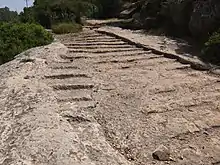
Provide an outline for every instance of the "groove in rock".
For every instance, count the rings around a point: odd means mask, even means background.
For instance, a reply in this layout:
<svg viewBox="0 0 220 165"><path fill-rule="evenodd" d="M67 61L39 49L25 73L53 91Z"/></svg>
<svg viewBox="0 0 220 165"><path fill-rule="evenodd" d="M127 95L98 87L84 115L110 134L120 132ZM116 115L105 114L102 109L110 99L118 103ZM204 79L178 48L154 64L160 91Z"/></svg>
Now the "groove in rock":
<svg viewBox="0 0 220 165"><path fill-rule="evenodd" d="M95 38L93 39L76 39L72 41L77 42L101 42L99 41L104 42L115 42L122 41L120 39L110 38L104 38L98 39L100 38L96 39Z"/></svg>
<svg viewBox="0 0 220 165"><path fill-rule="evenodd" d="M120 55L122 54L118 55L120 54L111 55L107 55L97 56L101 58L112 57L121 57L119 56L124 57L128 57L135 56L133 57L137 56L150 54L152 52L138 52L136 53L131 53Z"/></svg>
<svg viewBox="0 0 220 165"><path fill-rule="evenodd" d="M139 48L134 48L132 49L128 50L130 49L126 50L119 49L117 50L118 49L114 50L99 50L95 51L83 50L70 50L67 52L72 53L98 53L96 54L100 53L104 53L117 52L126 52L131 51L142 50Z"/></svg>
<svg viewBox="0 0 220 165"><path fill-rule="evenodd" d="M84 38L91 37L89 38L94 37L102 37L104 36L99 34L95 34L91 33L93 34L88 34L84 35L86 34L81 34L73 37L82 38Z"/></svg>
<svg viewBox="0 0 220 165"><path fill-rule="evenodd" d="M97 36L95 37L87 36L85 37L76 37L75 41L76 40L96 40L109 39L116 39L116 38L108 36Z"/></svg>
<svg viewBox="0 0 220 165"><path fill-rule="evenodd" d="M185 70L183 71L187 70L191 69L191 68L188 64L187 66L183 66L174 68L173 70Z"/></svg>
<svg viewBox="0 0 220 165"><path fill-rule="evenodd" d="M94 56L90 57L92 56L84 56L86 55L78 56L73 57L75 56L67 56L65 55L59 56L63 59L81 59L96 58L106 58L113 57L111 58L116 57L128 57L135 56L133 57L137 56L150 54L152 52L139 52L135 53L131 54L132 53L126 54L122 54L124 55L118 54L102 55ZM156 57L151 57L154 58Z"/></svg>
<svg viewBox="0 0 220 165"><path fill-rule="evenodd" d="M123 42L108 42L110 43L106 42L101 42L91 43L87 43L81 42L83 43L73 43L63 44L66 46L91 46L95 45L93 46L101 45L105 46L112 45L127 45L127 43Z"/></svg>
<svg viewBox="0 0 220 165"><path fill-rule="evenodd" d="M153 57L147 57L138 59L134 59L122 60L118 60L104 61L97 62L94 64L98 64L113 63L129 63L139 61L152 59L161 58L163 57L159 56L160 57L157 56Z"/></svg>
<svg viewBox="0 0 220 165"><path fill-rule="evenodd" d="M71 40L74 42L118 42L122 40L118 39L96 39L98 40L93 39L85 40L87 39L83 40L78 39L80 40L75 39L77 40Z"/></svg>
<svg viewBox="0 0 220 165"><path fill-rule="evenodd" d="M54 69L79 69L79 67L73 66L57 66L53 67L50 68Z"/></svg>
<svg viewBox="0 0 220 165"><path fill-rule="evenodd" d="M69 64L73 62L71 61L54 61L54 63L63 64Z"/></svg>
<svg viewBox="0 0 220 165"><path fill-rule="evenodd" d="M64 79L73 78L80 77L89 78L89 76L85 74L58 74L60 75L55 75L45 76L45 78L50 79Z"/></svg>
<svg viewBox="0 0 220 165"><path fill-rule="evenodd" d="M68 122L73 123L74 122L81 123L88 122L92 122L90 120L83 117L77 116L73 116L67 115L63 117L66 118Z"/></svg>
<svg viewBox="0 0 220 165"><path fill-rule="evenodd" d="M87 59L92 57L86 56L71 56L61 55L60 57L63 59Z"/></svg>
<svg viewBox="0 0 220 165"><path fill-rule="evenodd" d="M86 101L92 101L92 99L87 97L80 97L78 98L71 98L63 99L57 98L57 101L60 102L69 102L74 101L72 102Z"/></svg>
<svg viewBox="0 0 220 165"><path fill-rule="evenodd" d="M106 45L102 46L94 46L96 45L92 46L88 46L84 45L86 46L66 46L70 49L98 49L105 48L114 49L119 48L117 49L123 48L121 49L126 48L134 48L130 45L123 45L125 46L120 45L110 46Z"/></svg>
<svg viewBox="0 0 220 165"><path fill-rule="evenodd" d="M72 84L70 85L56 85L52 86L54 90L67 90L82 89L91 89L95 86L91 84L87 85L76 84Z"/></svg>

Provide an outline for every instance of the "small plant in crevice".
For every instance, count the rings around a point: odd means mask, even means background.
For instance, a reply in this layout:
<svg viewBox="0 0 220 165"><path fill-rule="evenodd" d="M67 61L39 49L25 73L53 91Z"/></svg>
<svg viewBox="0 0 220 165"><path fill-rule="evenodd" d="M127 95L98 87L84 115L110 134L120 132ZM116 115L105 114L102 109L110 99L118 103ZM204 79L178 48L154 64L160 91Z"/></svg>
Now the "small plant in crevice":
<svg viewBox="0 0 220 165"><path fill-rule="evenodd" d="M200 57L203 61L217 65L220 65L220 28L219 30L215 32L210 36L208 40L205 44Z"/></svg>

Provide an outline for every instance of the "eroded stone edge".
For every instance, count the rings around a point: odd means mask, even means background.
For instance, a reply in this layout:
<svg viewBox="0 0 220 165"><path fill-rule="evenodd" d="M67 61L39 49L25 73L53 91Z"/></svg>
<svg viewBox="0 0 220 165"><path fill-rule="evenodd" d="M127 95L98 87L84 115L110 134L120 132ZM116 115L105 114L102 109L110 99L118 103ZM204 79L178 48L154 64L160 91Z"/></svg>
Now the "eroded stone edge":
<svg viewBox="0 0 220 165"><path fill-rule="evenodd" d="M166 58L176 59L176 60L182 64L188 64L190 65L192 69L203 71L208 71L208 72L216 75L220 75L220 66L210 65L212 64L205 63L199 59L198 58L194 58L186 57L187 56L177 54L164 52L164 51L153 48L148 45L145 45L139 42L133 41L132 40L125 37L119 34L114 33L116 32L111 32L108 30L99 29L95 29L96 32L102 34L108 35L122 40L123 41L128 43L132 45L134 45L139 48L143 48L143 49L148 51L150 50L153 52L151 53L162 55Z"/></svg>

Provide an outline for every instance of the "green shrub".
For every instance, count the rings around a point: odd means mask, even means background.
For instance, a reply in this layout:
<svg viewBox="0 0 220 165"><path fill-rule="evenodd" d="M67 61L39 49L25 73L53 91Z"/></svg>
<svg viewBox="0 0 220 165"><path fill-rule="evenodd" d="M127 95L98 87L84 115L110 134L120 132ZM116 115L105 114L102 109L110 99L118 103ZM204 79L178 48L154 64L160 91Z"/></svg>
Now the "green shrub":
<svg viewBox="0 0 220 165"><path fill-rule="evenodd" d="M53 33L58 34L74 33L76 33L82 30L82 26L79 24L73 23L75 24L71 23L60 23L60 24L53 26L52 29Z"/></svg>
<svg viewBox="0 0 220 165"><path fill-rule="evenodd" d="M15 55L16 55L30 48L45 45L50 43L54 40L51 34L45 30L42 26L34 24L22 24L2 23L4 24L0 24L0 64L4 63L13 59Z"/></svg>
<svg viewBox="0 0 220 165"><path fill-rule="evenodd" d="M208 62L219 65L220 63L220 28L218 31L213 33L205 44L205 45L202 51L201 59L207 62Z"/></svg>

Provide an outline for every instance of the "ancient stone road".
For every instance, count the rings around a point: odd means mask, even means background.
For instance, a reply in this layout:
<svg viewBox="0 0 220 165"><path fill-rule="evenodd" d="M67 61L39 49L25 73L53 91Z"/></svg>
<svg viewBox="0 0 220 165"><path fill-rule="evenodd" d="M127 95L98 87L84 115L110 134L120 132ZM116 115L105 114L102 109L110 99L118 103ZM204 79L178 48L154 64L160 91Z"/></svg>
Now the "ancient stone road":
<svg viewBox="0 0 220 165"><path fill-rule="evenodd" d="M163 55L154 54L150 51L146 51L115 38L106 35L100 34L92 30L85 29L81 34L57 36L68 48L68 54L60 54L60 59L49 64L51 72L45 75L45 81L53 88L57 95L57 99L61 106L70 102L76 104L79 109L92 113L94 118L101 126L107 140L112 147L130 162L136 165L169 164L206 165L213 164L220 164L220 79L213 75L209 75L205 72L198 71L191 69L189 65L184 65L179 63L174 59L163 58ZM166 146L171 151L171 160L167 162L161 162L153 159L152 154L156 148L162 145ZM81 117L72 119L82 124L90 120ZM94 150L90 152L99 152Z"/></svg>

